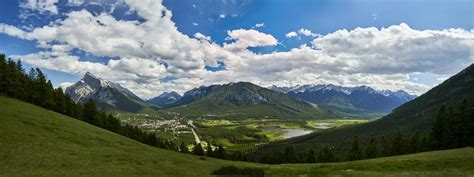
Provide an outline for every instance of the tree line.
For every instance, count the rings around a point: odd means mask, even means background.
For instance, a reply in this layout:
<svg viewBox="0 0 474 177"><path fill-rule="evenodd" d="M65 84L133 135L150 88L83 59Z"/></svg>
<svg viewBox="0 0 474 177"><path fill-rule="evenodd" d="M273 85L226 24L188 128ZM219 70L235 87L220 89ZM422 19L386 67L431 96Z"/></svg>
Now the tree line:
<svg viewBox="0 0 474 177"><path fill-rule="evenodd" d="M97 110L94 100L90 99L84 105L74 102L68 94L65 94L61 88L54 88L51 82L39 68L33 68L27 73L24 69L20 59L16 61L10 59L6 59L4 54L0 54L0 95L11 97L60 113L108 130L149 145L169 149L176 149L176 144L170 141L157 138L155 134L145 132L136 127L126 124L127 125L122 125L119 120L112 115Z"/></svg>

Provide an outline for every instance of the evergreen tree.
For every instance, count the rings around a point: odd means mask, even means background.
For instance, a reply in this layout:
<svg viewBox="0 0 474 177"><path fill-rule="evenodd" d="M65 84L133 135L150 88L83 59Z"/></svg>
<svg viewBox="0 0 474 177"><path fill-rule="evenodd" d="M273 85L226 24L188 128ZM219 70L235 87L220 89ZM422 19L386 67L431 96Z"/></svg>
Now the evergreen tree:
<svg viewBox="0 0 474 177"><path fill-rule="evenodd" d="M289 146L286 146L284 153L284 162L287 163L292 163L296 162L296 154L294 149L292 145L287 145Z"/></svg>
<svg viewBox="0 0 474 177"><path fill-rule="evenodd" d="M391 155L398 155L405 154L405 144L403 135L400 129L397 129L397 131L393 139L392 138L392 143L391 150L392 148Z"/></svg>
<svg viewBox="0 0 474 177"><path fill-rule="evenodd" d="M94 124L95 122L95 120L98 114L98 110L97 112L95 101L93 99L89 99L84 105L83 116L83 120L89 123Z"/></svg>
<svg viewBox="0 0 474 177"><path fill-rule="evenodd" d="M373 136L369 142L368 146L367 146L365 154L366 158L373 158L377 157L378 153L378 148L377 139L374 137Z"/></svg>
<svg viewBox="0 0 474 177"><path fill-rule="evenodd" d="M432 148L436 150L436 149L440 149L444 148L446 139L446 134L447 128L446 126L448 121L447 120L447 115L446 108L443 104L438 110L437 114L436 115L435 120L433 124L430 136L431 136L432 144Z"/></svg>
<svg viewBox="0 0 474 177"><path fill-rule="evenodd" d="M389 156L391 152L390 144L388 140L385 136L382 136L380 140L380 145L381 149L380 152L381 152L380 156Z"/></svg>
<svg viewBox="0 0 474 177"><path fill-rule="evenodd" d="M419 152L419 145L420 147L419 137L418 133L415 133L412 137L408 146L408 153L414 153Z"/></svg>
<svg viewBox="0 0 474 177"><path fill-rule="evenodd" d="M198 145L196 142L193 150L193 154L195 155L202 156L204 155L204 151L200 143Z"/></svg>
<svg viewBox="0 0 474 177"><path fill-rule="evenodd" d="M2 95L6 94L7 83L6 78L7 66L4 54L0 54L0 95Z"/></svg>
<svg viewBox="0 0 474 177"><path fill-rule="evenodd" d="M189 151L187 147L184 142L181 142L179 149L179 152L184 153L189 153Z"/></svg>
<svg viewBox="0 0 474 177"><path fill-rule="evenodd" d="M225 150L223 146L221 145L223 144L220 144L215 153L215 157L223 159L226 159L227 157L226 151Z"/></svg>
<svg viewBox="0 0 474 177"><path fill-rule="evenodd" d="M318 162L335 162L336 160L336 158L334 152L334 147L330 145L326 145L322 148L321 148L318 154Z"/></svg>
<svg viewBox="0 0 474 177"><path fill-rule="evenodd" d="M150 135L149 133L146 141L146 144L153 146L158 146L158 143L155 133L150 133Z"/></svg>
<svg viewBox="0 0 474 177"><path fill-rule="evenodd" d="M313 163L317 162L317 159L315 151L313 148L310 148L306 157L306 162L309 163Z"/></svg>
<svg viewBox="0 0 474 177"><path fill-rule="evenodd" d="M362 151L359 144L359 140L358 136L355 136L353 139L351 146L348 153L348 160L352 161L353 160L358 160L362 159Z"/></svg>
<svg viewBox="0 0 474 177"><path fill-rule="evenodd" d="M208 143L207 144L207 156L212 157L214 157L214 153L210 142Z"/></svg>

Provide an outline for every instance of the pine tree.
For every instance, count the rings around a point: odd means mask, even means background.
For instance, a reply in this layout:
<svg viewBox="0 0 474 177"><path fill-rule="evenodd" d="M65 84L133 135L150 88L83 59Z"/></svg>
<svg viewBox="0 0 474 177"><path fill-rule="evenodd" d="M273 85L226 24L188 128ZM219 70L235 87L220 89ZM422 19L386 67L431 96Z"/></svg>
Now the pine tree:
<svg viewBox="0 0 474 177"><path fill-rule="evenodd" d="M317 160L316 154L314 149L312 148L310 148L306 157L306 162L309 163L315 163Z"/></svg>
<svg viewBox="0 0 474 177"><path fill-rule="evenodd" d="M5 59L5 55L4 54L0 54L0 95L2 95L6 94L7 81L6 80L7 64Z"/></svg>
<svg viewBox="0 0 474 177"><path fill-rule="evenodd" d="M214 157L215 156L210 142L208 143L207 144L207 156L212 157Z"/></svg>
<svg viewBox="0 0 474 177"><path fill-rule="evenodd" d="M380 140L380 145L381 149L380 152L381 152L380 156L389 156L391 152L390 144L388 140L385 136L382 136Z"/></svg>
<svg viewBox="0 0 474 177"><path fill-rule="evenodd" d="M403 135L400 129L397 129L397 131L393 139L392 138L392 143L391 150L392 148L391 155L398 155L405 154L405 144Z"/></svg>
<svg viewBox="0 0 474 177"><path fill-rule="evenodd" d="M287 163L292 163L296 162L296 154L294 149L292 145L288 145L285 149L284 154L284 162Z"/></svg>
<svg viewBox="0 0 474 177"><path fill-rule="evenodd" d="M326 145L322 148L321 148L318 154L318 162L335 162L336 160L336 158L334 152L334 147L330 145Z"/></svg>
<svg viewBox="0 0 474 177"><path fill-rule="evenodd" d="M419 152L419 145L420 147L419 137L418 133L415 133L412 137L408 146L408 153L414 153Z"/></svg>
<svg viewBox="0 0 474 177"><path fill-rule="evenodd" d="M187 147L184 142L181 142L179 149L179 152L184 153L189 153L189 151Z"/></svg>
<svg viewBox="0 0 474 177"><path fill-rule="evenodd" d="M367 146L365 154L366 158L373 158L377 157L378 153L378 146L377 139L374 137L373 136L369 142L368 146Z"/></svg>
<svg viewBox="0 0 474 177"><path fill-rule="evenodd" d="M195 155L202 156L204 155L204 151L200 143L198 145L196 142L193 150L193 154Z"/></svg>
<svg viewBox="0 0 474 177"><path fill-rule="evenodd" d="M358 136L355 136L353 139L350 150L349 149L348 156L348 160L352 161L353 160L358 160L362 159L362 151L359 144L359 140Z"/></svg>
<svg viewBox="0 0 474 177"><path fill-rule="evenodd" d="M432 144L432 148L436 150L439 149L443 149L445 145L447 128L446 126L448 121L447 120L447 115L446 108L443 104L438 110L435 120L433 124L430 136L431 136Z"/></svg>
<svg viewBox="0 0 474 177"><path fill-rule="evenodd" d="M95 120L98 115L98 112L96 108L95 101L91 99L89 99L84 105L83 116L83 120L89 123L94 124L95 124Z"/></svg>
<svg viewBox="0 0 474 177"><path fill-rule="evenodd" d="M226 151L225 150L223 146L221 145L223 144L220 144L215 153L215 155L217 158L226 159L227 157Z"/></svg>

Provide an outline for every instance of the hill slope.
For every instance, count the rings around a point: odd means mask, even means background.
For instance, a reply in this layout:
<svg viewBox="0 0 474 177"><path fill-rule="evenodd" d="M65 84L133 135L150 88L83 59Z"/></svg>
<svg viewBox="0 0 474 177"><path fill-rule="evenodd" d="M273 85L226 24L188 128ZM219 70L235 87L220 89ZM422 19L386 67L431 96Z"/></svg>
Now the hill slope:
<svg viewBox="0 0 474 177"><path fill-rule="evenodd" d="M410 155L344 163L316 164L268 165L227 161L209 158L200 161L198 157L160 149L145 145L105 130L95 127L83 122L16 100L0 96L0 111L2 115L0 119L0 175L5 176L125 176L209 176L213 170L223 166L231 165L263 168L269 176L281 175L292 176L309 174L314 175L332 176L336 175L377 176L384 174L399 175L414 174L430 176L470 175L474 174L472 163L474 159L474 148L468 148L445 151L440 151Z"/></svg>
<svg viewBox="0 0 474 177"><path fill-rule="evenodd" d="M337 147L343 147L344 144L350 143L353 137L357 135L365 142L369 138L373 136L378 136L392 134L398 129L407 134L416 132L423 133L427 133L431 128L434 118L435 113L440 105L457 105L462 99L467 98L470 104L469 107L473 108L474 98L474 64L454 76L417 98L400 106L388 115L378 120L364 124L361 124L345 128L330 130L326 132L320 132L288 140L288 141L281 144L289 143L294 144L299 148L303 149L329 143L333 144ZM275 145L263 150L270 151L274 148L281 148L281 145Z"/></svg>
<svg viewBox="0 0 474 177"><path fill-rule="evenodd" d="M291 118L298 117L302 118L307 117L332 118L338 115L324 108L317 105L313 104L293 98L283 93L278 92L246 82L240 82L221 85L215 85L207 87L202 87L194 89L185 93L181 100L176 103L175 107L168 110L192 116L232 117L259 118L269 117L270 118Z"/></svg>

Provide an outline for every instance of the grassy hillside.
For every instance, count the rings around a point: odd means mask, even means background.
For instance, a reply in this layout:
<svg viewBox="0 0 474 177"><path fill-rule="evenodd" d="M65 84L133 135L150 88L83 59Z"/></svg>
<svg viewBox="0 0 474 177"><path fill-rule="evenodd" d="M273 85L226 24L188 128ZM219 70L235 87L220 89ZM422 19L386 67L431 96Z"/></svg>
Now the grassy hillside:
<svg viewBox="0 0 474 177"><path fill-rule="evenodd" d="M399 175L410 174L432 176L466 176L474 174L474 167L472 163L474 159L474 149L470 148L426 153L345 163L319 164L301 164L267 165L227 161L209 158L201 160L196 156L177 153L148 146L77 120L10 98L0 97L0 176L21 176L25 175L46 176L207 176L220 167L231 165L263 168L268 176L326 175L324 176L344 175L367 176L367 175L378 176L382 174Z"/></svg>

